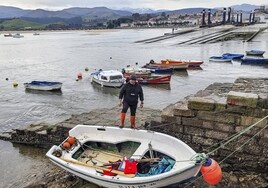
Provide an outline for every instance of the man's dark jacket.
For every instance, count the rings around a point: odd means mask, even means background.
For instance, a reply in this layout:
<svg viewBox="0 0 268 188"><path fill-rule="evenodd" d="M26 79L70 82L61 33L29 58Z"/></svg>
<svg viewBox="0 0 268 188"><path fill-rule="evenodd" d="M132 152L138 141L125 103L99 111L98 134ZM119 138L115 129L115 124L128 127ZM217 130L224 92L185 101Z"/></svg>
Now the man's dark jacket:
<svg viewBox="0 0 268 188"><path fill-rule="evenodd" d="M138 84L136 83L135 85L131 84L128 81L122 88L119 95L119 99L122 99L130 105L137 105L138 101L138 98L140 98L140 101L143 101L144 99L142 87Z"/></svg>

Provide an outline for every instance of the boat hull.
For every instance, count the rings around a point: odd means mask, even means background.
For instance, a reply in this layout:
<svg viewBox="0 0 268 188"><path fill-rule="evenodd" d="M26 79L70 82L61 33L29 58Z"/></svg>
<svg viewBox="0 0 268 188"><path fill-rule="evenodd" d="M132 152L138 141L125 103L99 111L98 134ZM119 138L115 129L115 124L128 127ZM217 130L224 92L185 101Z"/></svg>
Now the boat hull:
<svg viewBox="0 0 268 188"><path fill-rule="evenodd" d="M168 63L164 64L160 63L152 63L154 64L149 64L150 66L159 67L170 67L174 69L175 70L186 70L189 66L189 64L187 63Z"/></svg>
<svg viewBox="0 0 268 188"><path fill-rule="evenodd" d="M34 81L30 83L24 83L25 89L28 90L47 91L60 91L62 86L62 83L60 82L54 82L38 81Z"/></svg>
<svg viewBox="0 0 268 188"><path fill-rule="evenodd" d="M244 55L242 54L238 54L226 53L222 55L223 58L232 59L240 59L244 57Z"/></svg>
<svg viewBox="0 0 268 188"><path fill-rule="evenodd" d="M93 76L92 78L92 82L94 82L102 86L103 87L116 87L120 88L124 83L125 82L124 80L114 81L107 81L101 80Z"/></svg>
<svg viewBox="0 0 268 188"><path fill-rule="evenodd" d="M122 86L125 82L125 78L124 78L122 73L116 70L108 70L104 71L100 69L101 70L99 70L95 72L91 73L91 82L94 82L102 86L103 87L116 87L118 88Z"/></svg>
<svg viewBox="0 0 268 188"><path fill-rule="evenodd" d="M209 61L216 62L230 62L233 60L229 58L225 58L221 56L213 56L209 58Z"/></svg>
<svg viewBox="0 0 268 188"><path fill-rule="evenodd" d="M129 79L130 76L135 75L137 77L148 77L151 73L152 72L148 73L124 73L124 77L127 79Z"/></svg>
<svg viewBox="0 0 268 188"><path fill-rule="evenodd" d="M144 67L151 70L152 73L159 74L172 74L173 70L173 68L171 67L161 67L153 66L145 65Z"/></svg>
<svg viewBox="0 0 268 188"><path fill-rule="evenodd" d="M259 56L264 56L262 55L266 52L265 51L255 50L249 50L251 51L246 51L246 55Z"/></svg>
<svg viewBox="0 0 268 188"><path fill-rule="evenodd" d="M143 84L169 84L171 79L171 75L161 75L157 76L150 76L146 78L139 78L137 79L138 83Z"/></svg>
<svg viewBox="0 0 268 188"><path fill-rule="evenodd" d="M195 177L198 173L200 169L200 166L195 166L192 168L184 172L178 173L164 179L152 180L153 181L144 182L140 182L140 180L135 182L129 183L120 183L120 181L116 180L110 181L104 180L100 178L93 175L82 173L66 166L66 164L62 164L57 161L50 159L54 164L59 166L65 170L89 182L91 182L99 186L109 188L130 188L128 187L135 188L144 188L144 187L148 188L152 188L167 187L171 185L178 184L182 183Z"/></svg>
<svg viewBox="0 0 268 188"><path fill-rule="evenodd" d="M187 63L188 65L188 67L200 67L201 64L203 64L203 61L193 60L184 60L186 61L182 60L178 61L180 60L161 60L161 63L164 64L169 64L173 65L183 63Z"/></svg>
<svg viewBox="0 0 268 188"><path fill-rule="evenodd" d="M264 65L268 65L268 59L264 59L250 58L243 58L245 59L241 59L241 64L249 64Z"/></svg>

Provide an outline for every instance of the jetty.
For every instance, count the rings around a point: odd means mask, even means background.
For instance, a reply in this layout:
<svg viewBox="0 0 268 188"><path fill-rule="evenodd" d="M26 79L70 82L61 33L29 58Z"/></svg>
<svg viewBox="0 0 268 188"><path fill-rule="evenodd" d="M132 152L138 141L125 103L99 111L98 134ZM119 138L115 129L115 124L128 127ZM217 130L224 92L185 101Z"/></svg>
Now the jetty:
<svg viewBox="0 0 268 188"><path fill-rule="evenodd" d="M177 32L171 33L165 35L165 34L161 36L151 38L137 41L134 43L152 43L160 41L169 39L179 36L183 34L191 33L192 32L198 31L201 29L197 28L193 28L189 29L184 29Z"/></svg>
<svg viewBox="0 0 268 188"><path fill-rule="evenodd" d="M192 39L183 40L173 45L188 45L199 44L212 43L220 41L224 41L234 39L242 40L244 42L249 42L268 28L265 24L255 24L253 25L245 25L241 26L229 25L217 25L212 27L192 28L183 29L179 31L172 33L170 33L155 37L137 41L134 43L142 43L146 44L160 42L166 40L171 40L184 36L185 34L194 33L196 37L190 38ZM208 34L203 34L204 31L208 32Z"/></svg>
<svg viewBox="0 0 268 188"><path fill-rule="evenodd" d="M252 40L260 33L267 29L268 29L268 27L263 27L265 28L261 28L257 31L249 38L245 41L247 42L250 42Z"/></svg>

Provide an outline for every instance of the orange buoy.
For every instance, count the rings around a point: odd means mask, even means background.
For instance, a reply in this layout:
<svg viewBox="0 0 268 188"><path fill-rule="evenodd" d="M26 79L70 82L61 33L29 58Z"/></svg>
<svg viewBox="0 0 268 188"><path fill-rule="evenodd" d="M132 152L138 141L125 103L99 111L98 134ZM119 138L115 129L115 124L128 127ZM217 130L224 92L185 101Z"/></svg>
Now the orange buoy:
<svg viewBox="0 0 268 188"><path fill-rule="evenodd" d="M211 185L215 185L219 183L221 181L222 177L222 172L221 168L218 163L214 160L209 158L206 163L202 166L200 171L201 171L204 181Z"/></svg>
<svg viewBox="0 0 268 188"><path fill-rule="evenodd" d="M82 79L82 73L80 71L77 75L78 80L79 79Z"/></svg>
<svg viewBox="0 0 268 188"><path fill-rule="evenodd" d="M64 142L62 146L63 146L64 149L69 149L71 147L70 143L66 142Z"/></svg>
<svg viewBox="0 0 268 188"><path fill-rule="evenodd" d="M75 142L76 141L75 138L70 136L69 138L68 136L67 142L71 145L73 145Z"/></svg>

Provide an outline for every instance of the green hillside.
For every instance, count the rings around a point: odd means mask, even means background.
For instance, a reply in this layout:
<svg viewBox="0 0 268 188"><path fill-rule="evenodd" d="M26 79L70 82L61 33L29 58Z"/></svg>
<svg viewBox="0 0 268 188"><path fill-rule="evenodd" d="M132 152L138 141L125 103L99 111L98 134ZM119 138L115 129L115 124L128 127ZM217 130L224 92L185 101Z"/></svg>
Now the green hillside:
<svg viewBox="0 0 268 188"><path fill-rule="evenodd" d="M20 29L18 30L29 29L42 29L46 27L46 24L41 24L33 22L27 21L20 19L11 19L13 20L9 20L1 21L0 24L0 28L3 30L13 30Z"/></svg>

